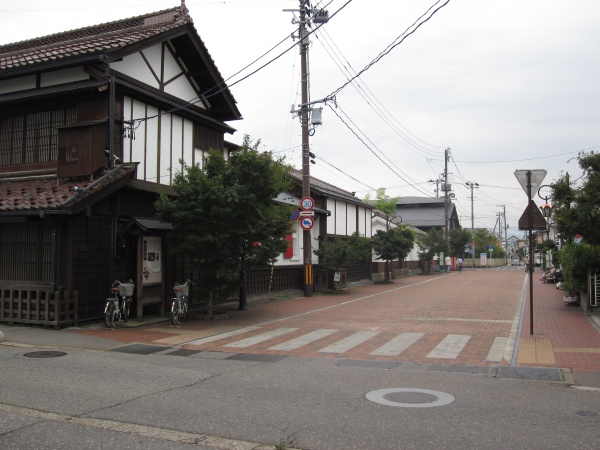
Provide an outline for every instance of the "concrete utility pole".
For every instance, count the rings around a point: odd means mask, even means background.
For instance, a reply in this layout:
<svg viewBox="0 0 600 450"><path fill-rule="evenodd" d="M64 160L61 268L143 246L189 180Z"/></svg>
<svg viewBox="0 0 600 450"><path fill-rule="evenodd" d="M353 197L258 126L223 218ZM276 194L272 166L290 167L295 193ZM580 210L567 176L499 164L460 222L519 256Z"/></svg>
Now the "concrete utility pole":
<svg viewBox="0 0 600 450"><path fill-rule="evenodd" d="M506 206L502 204L503 209L504 225L505 246L505 258L507 265L508 263L508 257L509 259L508 250L507 232L508 226L506 220Z"/></svg>
<svg viewBox="0 0 600 450"><path fill-rule="evenodd" d="M448 240L449 229L448 222L449 197L448 174L448 163L450 155L450 148L445 148L445 160L444 179L444 183L445 205L445 228L444 226L445 233L445 239Z"/></svg>
<svg viewBox="0 0 600 450"><path fill-rule="evenodd" d="M475 243L474 238L475 240L474 229L474 212L473 189L479 187L478 183L471 182L467 182L466 184L471 190L471 202L472 216L471 214L472 232L473 245L472 252L472 269L476 268L475 267L474 263L475 247Z"/></svg>
<svg viewBox="0 0 600 450"><path fill-rule="evenodd" d="M300 10L299 30L301 65L301 108L300 112L301 118L302 142L302 198L311 197L310 190L310 186L309 131L308 126L309 122L308 89L308 57L307 59L309 41L307 36L306 19L306 0L300 0L299 6ZM312 265L312 253L311 230L303 230L303 249L304 273L305 277L304 284L304 296L308 297L312 296L312 286L313 282Z"/></svg>

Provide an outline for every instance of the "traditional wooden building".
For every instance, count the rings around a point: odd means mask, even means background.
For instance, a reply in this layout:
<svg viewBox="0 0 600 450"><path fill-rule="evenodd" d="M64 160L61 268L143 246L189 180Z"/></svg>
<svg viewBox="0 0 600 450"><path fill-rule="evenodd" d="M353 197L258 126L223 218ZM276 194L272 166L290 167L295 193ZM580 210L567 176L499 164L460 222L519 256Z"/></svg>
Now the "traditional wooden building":
<svg viewBox="0 0 600 450"><path fill-rule="evenodd" d="M235 101L198 34L184 2L180 7L109 23L0 46L0 321L60 325L102 317L104 300L113 280L133 279L136 285L134 305L138 315L161 308L175 280L185 280L185 263L170 256L163 236L169 225L154 220L154 203L159 193L174 194L169 185L176 169L200 162L208 149L230 150L224 136L236 131L225 122L242 118Z"/></svg>

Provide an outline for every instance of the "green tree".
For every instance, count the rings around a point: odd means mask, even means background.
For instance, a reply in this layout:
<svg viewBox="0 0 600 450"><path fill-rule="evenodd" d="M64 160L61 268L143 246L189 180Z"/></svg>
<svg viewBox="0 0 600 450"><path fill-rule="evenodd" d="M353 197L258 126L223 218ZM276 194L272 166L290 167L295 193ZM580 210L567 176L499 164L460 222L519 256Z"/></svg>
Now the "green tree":
<svg viewBox="0 0 600 450"><path fill-rule="evenodd" d="M405 258L412 249L415 241L415 235L411 229L407 226L402 225L385 231L381 230L377 230L376 235L373 240L373 248L379 260L385 260L385 281L390 282L389 271L389 261L397 259L401 261Z"/></svg>
<svg viewBox="0 0 600 450"><path fill-rule="evenodd" d="M572 183L568 173L561 177L555 182L551 184L557 230L565 242L573 242L573 237L577 234L581 235L585 242L594 245L600 245L600 228L598 224L600 220L600 154L581 152L578 157L579 165L583 172L581 182L577 185Z"/></svg>
<svg viewBox="0 0 600 450"><path fill-rule="evenodd" d="M470 231L465 229L454 229L449 232L449 241L450 251L451 255L456 256L460 256L464 258L465 249L466 245L471 241L472 236Z"/></svg>
<svg viewBox="0 0 600 450"><path fill-rule="evenodd" d="M440 228L431 228L425 235L417 238L417 243L421 251L419 257L421 268L425 274L431 274L432 270L432 261L435 256L441 253L448 254L449 250L449 245L444 236L444 230Z"/></svg>
<svg viewBox="0 0 600 450"><path fill-rule="evenodd" d="M390 224L396 216L396 211L398 200L397 198L391 198L387 196L385 187L377 188L375 201L371 202L376 209L375 214L382 215L385 220L386 230L387 233L390 229ZM390 259L380 258L385 260L385 264L384 268L385 274L385 281L389 283L389 276L391 261L394 257ZM370 203L370 195L368 194L365 198L365 202ZM391 234L388 238L394 238Z"/></svg>
<svg viewBox="0 0 600 450"><path fill-rule="evenodd" d="M386 189L382 187L377 189L376 193L376 197L375 201L371 202L369 193L365 198L365 203L371 203L376 209L382 213L386 222L386 230L389 230L389 225L392 220L396 217L396 207L398 202L398 198L391 198L385 194Z"/></svg>
<svg viewBox="0 0 600 450"><path fill-rule="evenodd" d="M219 151L211 151L202 166L186 166L174 176L173 188L179 195L173 199L162 194L156 204L158 219L173 223L174 228L170 235L173 250L177 253L188 255L192 263L192 269L198 273L200 286L206 289L208 296L207 314L212 314L214 291L225 285L232 291L236 286L240 288L240 309L245 308L245 270L248 265L265 266L286 248L285 236L290 232L290 206L273 202L278 194L290 188L292 184L287 176L290 170L281 159L275 160L270 153L257 151L260 141L253 145L246 135L241 149L232 154L228 162ZM239 271L239 277L232 276Z"/></svg>
<svg viewBox="0 0 600 450"><path fill-rule="evenodd" d="M487 229L476 229L475 232L474 239L476 254L477 255L480 253L489 253L489 246L492 245L493 249L493 257L500 258L505 257L505 250L503 249L498 237Z"/></svg>
<svg viewBox="0 0 600 450"><path fill-rule="evenodd" d="M347 238L338 238L321 242L318 249L314 250L313 253L318 256L320 265L328 269L337 270L344 267L349 262L355 260L363 260L371 257L372 245L371 239L366 237L361 236L358 232L356 232Z"/></svg>

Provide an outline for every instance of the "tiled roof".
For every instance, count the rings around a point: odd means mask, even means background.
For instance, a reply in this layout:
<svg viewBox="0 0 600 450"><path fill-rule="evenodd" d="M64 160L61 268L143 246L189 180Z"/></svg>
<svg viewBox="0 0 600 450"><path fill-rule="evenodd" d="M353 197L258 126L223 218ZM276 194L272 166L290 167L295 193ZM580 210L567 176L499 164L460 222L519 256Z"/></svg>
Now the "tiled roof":
<svg viewBox="0 0 600 450"><path fill-rule="evenodd" d="M90 181L88 177L84 179L75 179L58 184L56 176L50 176L17 180L13 179L5 180L0 179L0 213L17 213L31 211L45 211L72 210L87 199L135 172L135 164L118 166L94 181Z"/></svg>
<svg viewBox="0 0 600 450"><path fill-rule="evenodd" d="M72 189L76 186L83 188L92 183L84 183L74 182L57 185L56 179L40 179L17 181L0 182L0 212L19 211L25 211L48 210L60 209L64 202L75 195Z"/></svg>
<svg viewBox="0 0 600 450"><path fill-rule="evenodd" d="M50 62L66 58L90 56L102 53L107 53L152 37L192 22L186 7L182 6L158 12L98 25L55 34L30 40L0 46L0 71L22 67L44 62Z"/></svg>
<svg viewBox="0 0 600 450"><path fill-rule="evenodd" d="M365 206L373 208L372 206L364 202L360 199L356 197L354 193L342 189L336 186L311 176L310 181L311 188L326 194L332 195L356 203L364 203ZM296 169L291 169L290 176L298 182L302 183L302 172Z"/></svg>

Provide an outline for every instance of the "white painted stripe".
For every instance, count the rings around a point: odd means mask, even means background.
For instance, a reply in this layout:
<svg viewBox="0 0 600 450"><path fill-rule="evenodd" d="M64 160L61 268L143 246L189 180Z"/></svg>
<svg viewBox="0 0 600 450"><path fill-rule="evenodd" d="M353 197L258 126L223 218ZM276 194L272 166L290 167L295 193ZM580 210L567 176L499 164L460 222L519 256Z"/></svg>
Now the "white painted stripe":
<svg viewBox="0 0 600 450"><path fill-rule="evenodd" d="M458 356L471 337L470 335L463 335L449 334L426 356L430 358L438 358L453 359Z"/></svg>
<svg viewBox="0 0 600 450"><path fill-rule="evenodd" d="M225 347L245 348L268 340L297 330L297 328L279 328L251 337L225 345Z"/></svg>
<svg viewBox="0 0 600 450"><path fill-rule="evenodd" d="M188 342L185 344L190 344L199 345L223 339L241 334L248 332L257 330L262 327L256 326L251 326L215 335L199 339Z"/></svg>
<svg viewBox="0 0 600 450"><path fill-rule="evenodd" d="M494 342L486 358L486 361L495 362L501 362L504 357L504 354L508 339L507 337L495 337Z"/></svg>
<svg viewBox="0 0 600 450"><path fill-rule="evenodd" d="M343 353L355 347L371 338L380 333L377 331L358 331L347 337L339 341L324 348L319 350L319 352L328 353Z"/></svg>
<svg viewBox="0 0 600 450"><path fill-rule="evenodd" d="M397 356L421 338L425 333L409 332L405 332L391 340L371 353L371 355L382 356Z"/></svg>
<svg viewBox="0 0 600 450"><path fill-rule="evenodd" d="M304 335L283 343L277 345L269 348L271 350L293 350L330 335L338 331L333 329L319 329Z"/></svg>
<svg viewBox="0 0 600 450"><path fill-rule="evenodd" d="M480 319L458 318L434 317L425 318L417 317L402 317L402 320L427 321L456 321L463 322L486 323L511 323L514 321L510 320L488 319Z"/></svg>

